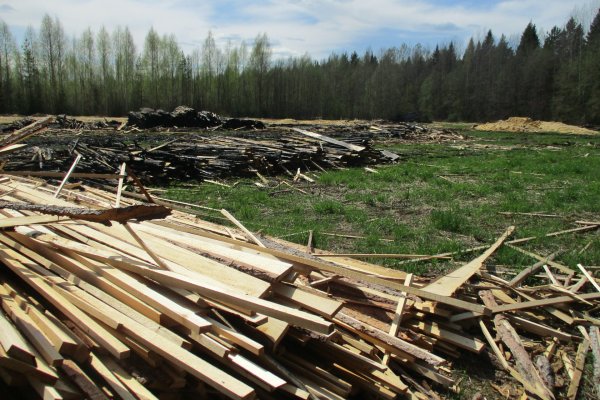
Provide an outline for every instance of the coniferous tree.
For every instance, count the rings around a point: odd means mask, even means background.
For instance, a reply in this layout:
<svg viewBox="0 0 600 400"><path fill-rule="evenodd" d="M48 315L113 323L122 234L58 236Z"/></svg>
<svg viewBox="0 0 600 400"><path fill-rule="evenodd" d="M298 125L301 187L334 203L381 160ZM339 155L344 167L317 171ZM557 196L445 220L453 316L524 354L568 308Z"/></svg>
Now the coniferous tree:
<svg viewBox="0 0 600 400"><path fill-rule="evenodd" d="M584 49L582 73L583 77L583 84L585 95L584 103L583 107L585 120L595 124L600 124L600 32L600 8L593 21L587 34Z"/></svg>

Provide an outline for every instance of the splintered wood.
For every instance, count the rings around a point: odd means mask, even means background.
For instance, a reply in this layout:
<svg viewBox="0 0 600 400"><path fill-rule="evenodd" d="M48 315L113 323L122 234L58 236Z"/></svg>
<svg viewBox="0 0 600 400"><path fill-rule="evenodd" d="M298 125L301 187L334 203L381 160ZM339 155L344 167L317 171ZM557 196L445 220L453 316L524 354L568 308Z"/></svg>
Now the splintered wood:
<svg viewBox="0 0 600 400"><path fill-rule="evenodd" d="M438 399L456 389L451 362L466 351L486 362L493 358L515 385L505 391L519 396L544 399L574 398L580 390L587 351L599 358L598 321L594 316L600 296L594 270L578 264L574 269L551 260L556 256L537 255L518 247L532 257L532 266L512 279L491 273L485 264L502 245L525 243L508 239L515 229L510 227L468 264L434 280L330 254L312 248L253 234L229 213L222 211L240 230L208 223L186 213L151 204L135 202L118 194L78 184L77 192L28 178L4 177L0 183L0 381L43 399L107 399L148 400L161 398L302 399ZM125 178L124 168L118 177Z"/></svg>

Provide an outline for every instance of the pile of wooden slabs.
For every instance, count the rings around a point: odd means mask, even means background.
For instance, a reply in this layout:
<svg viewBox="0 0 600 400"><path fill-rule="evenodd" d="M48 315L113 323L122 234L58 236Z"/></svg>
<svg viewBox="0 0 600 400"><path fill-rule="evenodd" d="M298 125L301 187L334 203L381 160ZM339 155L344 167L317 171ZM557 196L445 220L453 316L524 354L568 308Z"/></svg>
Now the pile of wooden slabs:
<svg viewBox="0 0 600 400"><path fill-rule="evenodd" d="M0 377L5 385L22 387L21 393L50 399L105 398L141 399L172 398L294 399L437 398L453 388L452 361L465 352L497 358L499 366L520 385L520 394L546 399L577 396L587 351L598 352L597 319L593 316L600 294L596 279L582 266L572 269L548 258L510 280L487 272L486 262L500 246L524 243L509 239L511 228L474 260L435 281L351 259L330 257L328 262L305 252L306 247L260 237L263 247L246 240L244 232L209 223L177 210L164 219L106 224L67 217L42 218L35 210L0 208L0 294ZM100 210L111 210L116 202L115 194L84 186L77 191L64 190L55 198L56 188L41 181L18 178L0 178L1 201ZM122 198L120 208L137 205ZM531 277L537 279L537 287L525 285ZM545 275L549 283L538 285Z"/></svg>

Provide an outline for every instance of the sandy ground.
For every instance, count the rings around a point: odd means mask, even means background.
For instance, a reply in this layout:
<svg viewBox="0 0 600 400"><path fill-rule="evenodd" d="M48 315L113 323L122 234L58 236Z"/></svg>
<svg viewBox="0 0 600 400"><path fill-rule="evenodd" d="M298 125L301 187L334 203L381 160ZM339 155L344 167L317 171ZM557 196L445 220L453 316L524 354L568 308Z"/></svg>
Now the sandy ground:
<svg viewBox="0 0 600 400"><path fill-rule="evenodd" d="M600 132L580 127L557 122L539 121L535 121L529 118L523 117L511 117L509 119L492 123L489 123L476 126L475 129L481 131L495 131L531 133L544 132L552 132L570 134L575 134L590 135L597 134Z"/></svg>

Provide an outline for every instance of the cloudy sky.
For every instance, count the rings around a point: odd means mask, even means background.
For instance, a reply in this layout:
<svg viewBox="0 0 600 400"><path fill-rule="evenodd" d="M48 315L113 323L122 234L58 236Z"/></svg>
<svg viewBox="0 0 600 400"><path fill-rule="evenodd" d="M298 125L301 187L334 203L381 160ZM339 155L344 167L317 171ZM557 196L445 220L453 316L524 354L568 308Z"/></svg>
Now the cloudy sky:
<svg viewBox="0 0 600 400"><path fill-rule="evenodd" d="M119 25L130 27L138 45L142 45L145 34L152 25L161 34L175 34L183 48L187 50L200 45L210 29L222 45L230 39L236 42L243 40L250 42L259 33L267 33L272 43L275 54L280 56L309 54L319 59L334 51L363 51L369 47L375 51L404 43L412 44L419 43L431 46L452 41L463 47L470 36L481 37L489 28L497 35L504 32L508 37L517 38L529 21L533 21L539 28L548 30L555 25L563 25L571 14L589 20L600 5L600 0L276 0L53 0L0 0L0 18L7 22L17 38L21 38L27 26L38 27L44 14L58 17L68 35L78 35L88 27L95 29L103 25L110 30Z"/></svg>

